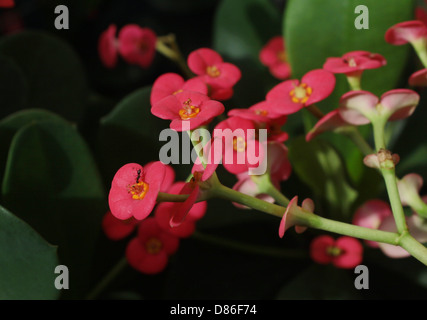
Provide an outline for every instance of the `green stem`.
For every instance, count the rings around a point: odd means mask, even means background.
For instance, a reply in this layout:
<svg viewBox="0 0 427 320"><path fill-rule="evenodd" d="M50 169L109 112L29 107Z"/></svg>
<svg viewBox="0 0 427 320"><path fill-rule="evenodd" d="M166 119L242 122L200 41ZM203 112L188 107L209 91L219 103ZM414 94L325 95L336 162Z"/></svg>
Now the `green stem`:
<svg viewBox="0 0 427 320"><path fill-rule="evenodd" d="M278 249L271 247L255 245L252 244L250 245L210 235L205 234L195 231L192 236L194 238L206 242L247 253L262 255L280 258L292 259L297 258L308 258L308 254L304 251L293 249Z"/></svg>
<svg viewBox="0 0 427 320"><path fill-rule="evenodd" d="M395 169L381 168L381 172L384 179L392 210L398 232L401 234L408 231L408 227L407 226L405 217L398 190L396 177L395 174Z"/></svg>
<svg viewBox="0 0 427 320"><path fill-rule="evenodd" d="M347 76L347 80L351 89L351 90L355 91L362 90L361 87L361 73L354 73L356 74Z"/></svg>
<svg viewBox="0 0 427 320"><path fill-rule="evenodd" d="M284 195L270 182L271 183L267 186L266 193L268 194L275 199L276 202L283 206L287 206L289 204L290 200Z"/></svg>
<svg viewBox="0 0 427 320"><path fill-rule="evenodd" d="M344 127L346 128L342 128L339 132L347 136L359 149L365 156L369 155L374 153L374 151L364 138L356 127Z"/></svg>
<svg viewBox="0 0 427 320"><path fill-rule="evenodd" d="M116 277L128 264L127 263L126 257L122 257L117 263L107 274L86 297L87 300L92 300L99 296L99 294L103 292L105 289Z"/></svg>
<svg viewBox="0 0 427 320"><path fill-rule="evenodd" d="M401 237L399 241L400 246L410 253L413 257L417 259L426 265L427 265L427 248L423 245L420 243L408 233L404 233Z"/></svg>
<svg viewBox="0 0 427 320"><path fill-rule="evenodd" d="M175 34L171 34L166 36L160 37L157 39L156 46L156 50L163 55L171 60L175 62L182 71L187 78L192 78L193 76L192 72L189 69L184 58L181 53L176 42Z"/></svg>
<svg viewBox="0 0 427 320"><path fill-rule="evenodd" d="M292 213L299 224L305 226L326 231L340 234L362 239L380 242L396 245L398 243L399 235L395 233L372 229L327 219L305 211L298 207L299 208ZM222 185L218 185L215 189L212 190L212 195L235 202L239 203L252 208L281 218L287 208L267 202L257 198L246 195Z"/></svg>
<svg viewBox="0 0 427 320"><path fill-rule="evenodd" d="M398 190L397 183L397 178L396 178L394 165L391 167L382 167L380 159L380 170L384 179L389 199L393 214L397 229L400 235L408 230L405 217ZM379 118L372 122L373 126L375 145L377 152L380 150L386 150L386 145L384 136L385 120Z"/></svg>
<svg viewBox="0 0 427 320"><path fill-rule="evenodd" d="M411 43L419 58L425 69L426 67L427 69L427 59L426 40L423 38L419 38L418 40L414 41Z"/></svg>

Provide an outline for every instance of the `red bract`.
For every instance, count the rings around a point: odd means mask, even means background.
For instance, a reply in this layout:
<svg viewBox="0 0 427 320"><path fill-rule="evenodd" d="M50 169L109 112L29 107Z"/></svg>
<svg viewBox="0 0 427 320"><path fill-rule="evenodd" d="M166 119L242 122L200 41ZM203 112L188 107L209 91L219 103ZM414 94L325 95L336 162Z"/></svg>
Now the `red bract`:
<svg viewBox="0 0 427 320"><path fill-rule="evenodd" d="M201 79L197 78L193 78L186 81L183 78L183 77L175 73L167 73L158 77L154 83L151 92L150 100L152 105L153 105L164 98L168 96L176 94L183 91L193 91L201 93L207 95L208 91L205 83Z"/></svg>
<svg viewBox="0 0 427 320"><path fill-rule="evenodd" d="M370 200L362 204L356 211L353 217L353 224L364 227L374 229L378 229L385 218L392 216L392 212L389 204L381 200L376 199ZM378 243L373 241L365 240L366 244L372 247L379 247Z"/></svg>
<svg viewBox="0 0 427 320"><path fill-rule="evenodd" d="M234 65L230 63L224 62L220 54L213 50L208 48L200 48L190 53L187 60L189 68L209 86L211 91L210 95L212 99L225 100L231 97L233 93L232 87L241 79L241 71Z"/></svg>
<svg viewBox="0 0 427 320"><path fill-rule="evenodd" d="M360 74L364 70L369 69L373 69L381 67L386 64L386 60L382 55L378 54L371 53L367 51L353 51L345 54L339 58L334 57L328 58L323 66L324 69L333 73L343 73L349 75Z"/></svg>
<svg viewBox="0 0 427 320"><path fill-rule="evenodd" d="M304 226L297 225L297 221L295 217L294 211L298 209L298 196L291 199L282 217L279 227L279 237L282 238L287 230L293 226L295 226L295 230L298 234L304 232L307 228ZM310 199L305 199L302 204L302 209L308 212L314 212L314 202Z"/></svg>
<svg viewBox="0 0 427 320"><path fill-rule="evenodd" d="M412 86L420 86L422 87L427 86L427 69L422 69L415 72L410 76L409 80L409 84Z"/></svg>
<svg viewBox="0 0 427 320"><path fill-rule="evenodd" d="M248 171L249 168L257 168L264 157L264 147L256 139L256 129L255 125L252 121L238 117L231 117L218 123L214 130L214 137L218 139L223 139L223 158L222 162L225 169L231 173L236 174Z"/></svg>
<svg viewBox="0 0 427 320"><path fill-rule="evenodd" d="M342 236L336 240L330 236L326 235L322 235L313 239L310 245L310 257L316 262L320 264L327 264L331 263L337 267L347 269L354 268L362 262L363 258L363 248L361 244L357 239L346 236Z"/></svg>
<svg viewBox="0 0 427 320"><path fill-rule="evenodd" d="M409 42L412 43L417 40L423 38L427 38L427 28L422 21L415 20L411 20L413 21L408 21L397 24L388 29L385 34L385 40L389 43L395 45L401 45L405 44Z"/></svg>
<svg viewBox="0 0 427 320"><path fill-rule="evenodd" d="M199 181L200 183L203 173L204 172L194 172L193 177L190 182L184 184L180 190L179 194L188 194L188 198L184 202L180 202L174 203L172 209L172 214L169 223L171 227L177 227L182 224L185 220L188 214L192 208L195 204L199 196L200 192Z"/></svg>
<svg viewBox="0 0 427 320"><path fill-rule="evenodd" d="M260 52L259 58L262 64L269 68L270 73L276 78L280 80L284 80L289 78L291 74L291 69L289 63L288 63L285 49L284 40L282 36L276 36L269 40Z"/></svg>
<svg viewBox="0 0 427 320"><path fill-rule="evenodd" d="M0 0L0 7L6 8L10 8L15 6L14 0Z"/></svg>
<svg viewBox="0 0 427 320"><path fill-rule="evenodd" d="M282 115L286 115L294 113L305 107L318 102L328 97L334 89L336 80L333 74L324 70L318 69L309 72L302 77L301 82L298 80L287 80L275 86L267 93L266 100L275 105L275 112Z"/></svg>
<svg viewBox="0 0 427 320"><path fill-rule="evenodd" d="M427 14L426 10L422 7L417 7L415 10L415 15L416 19L422 22L427 26Z"/></svg>
<svg viewBox="0 0 427 320"><path fill-rule="evenodd" d="M188 237L194 232L195 228L195 222L203 217L207 209L207 205L206 201L201 201L193 204L191 208L186 215L185 219L179 224L171 228L170 222L177 209L181 205L178 203L174 203L166 202L160 203L157 207L155 211L155 217L160 227L164 230L172 234L181 238ZM185 182L176 182L167 192L170 194L179 194L183 189L185 185Z"/></svg>
<svg viewBox="0 0 427 320"><path fill-rule="evenodd" d="M120 42L119 51L123 59L130 64L135 64L141 66L142 68L146 68L150 66L154 58L156 49L156 43L157 37L153 30L146 28L142 28L135 24L129 24L122 28L119 33L119 40Z"/></svg>
<svg viewBox="0 0 427 320"><path fill-rule="evenodd" d="M339 109L335 109L327 114L321 118L311 130L307 133L306 137L306 141L310 141L311 140L318 135L324 132L328 131L332 131L338 128L346 126L347 126L351 125L343 119L340 114Z"/></svg>
<svg viewBox="0 0 427 320"><path fill-rule="evenodd" d="M149 170L144 169L141 165L134 163L127 164L120 168L114 176L109 194L109 204L111 212L117 219L125 220L134 217L138 220L145 219L152 211L156 203L157 196L164 178L165 172L165 165L158 161L150 165Z"/></svg>
<svg viewBox="0 0 427 320"><path fill-rule="evenodd" d="M151 110L152 114L162 119L172 120L170 128L177 131L182 131L193 130L212 121L217 116L223 113L225 109L222 103L211 99L207 96L198 92L188 91L177 92L175 95L170 95L162 99L152 106Z"/></svg>
<svg viewBox="0 0 427 320"><path fill-rule="evenodd" d="M119 240L124 238L131 234L134 230L139 221L132 217L128 219L124 220L117 219L109 210L104 216L102 222L102 228L105 234L109 239L114 240Z"/></svg>
<svg viewBox="0 0 427 320"><path fill-rule="evenodd" d="M98 43L98 51L101 60L104 65L109 68L113 68L117 64L117 60L119 47L119 42L116 36L117 29L116 25L112 24L100 35Z"/></svg>
<svg viewBox="0 0 427 320"><path fill-rule="evenodd" d="M126 257L129 264L137 270L145 274L157 274L164 270L168 263L169 255L175 253L179 244L179 238L164 231L160 228L154 218L148 218L141 222L138 229L138 236L130 241L126 249Z"/></svg>
<svg viewBox="0 0 427 320"><path fill-rule="evenodd" d="M339 111L342 118L347 122L354 125L361 125L366 124L379 117L380 116L385 118L390 121L403 119L411 115L414 111L419 101L419 95L414 91L406 89L396 89L387 92L382 95L380 99L370 92L364 91L351 91L345 94L341 97Z"/></svg>

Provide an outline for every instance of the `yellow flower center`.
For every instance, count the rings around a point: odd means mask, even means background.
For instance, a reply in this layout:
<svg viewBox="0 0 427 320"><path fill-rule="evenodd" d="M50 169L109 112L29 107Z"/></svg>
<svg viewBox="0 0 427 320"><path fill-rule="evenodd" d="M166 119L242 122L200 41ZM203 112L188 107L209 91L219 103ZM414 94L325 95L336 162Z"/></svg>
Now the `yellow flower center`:
<svg viewBox="0 0 427 320"><path fill-rule="evenodd" d="M163 246L162 242L157 238L153 237L147 240L145 244L145 248L149 254L153 254L151 255L157 254L160 252Z"/></svg>
<svg viewBox="0 0 427 320"><path fill-rule="evenodd" d="M221 73L219 69L214 65L213 66L209 66L207 67L206 72L210 77L215 78L219 76L220 76Z"/></svg>
<svg viewBox="0 0 427 320"><path fill-rule="evenodd" d="M258 109L254 111L256 115L266 116L268 115L268 111L259 109Z"/></svg>
<svg viewBox="0 0 427 320"><path fill-rule="evenodd" d="M149 189L149 184L143 181L138 181L138 182L131 186L129 186L129 192L132 196L132 199L137 200L142 200L145 196Z"/></svg>
<svg viewBox="0 0 427 320"><path fill-rule="evenodd" d="M297 86L292 90L290 91L289 95L291 96L291 100L295 103L306 103L312 93L312 88L307 85L308 84L303 83L298 86Z"/></svg>
<svg viewBox="0 0 427 320"><path fill-rule="evenodd" d="M175 95L184 91L182 90L184 89L180 89L178 90L174 92L173 91L173 95Z"/></svg>
<svg viewBox="0 0 427 320"><path fill-rule="evenodd" d="M326 251L328 255L335 257L339 256L343 253L341 249L337 247L333 246L329 246Z"/></svg>
<svg viewBox="0 0 427 320"><path fill-rule="evenodd" d="M189 99L183 103L183 107L180 111L179 109L179 116L180 116L182 120L187 120L196 117L199 112L200 112L200 108L193 105L191 105L191 99Z"/></svg>
<svg viewBox="0 0 427 320"><path fill-rule="evenodd" d="M246 143L244 138L239 136L240 137L234 137L233 140L233 149L238 152L244 152L246 149Z"/></svg>
<svg viewBox="0 0 427 320"><path fill-rule="evenodd" d="M277 56L278 58L281 62L286 63L287 63L287 55L285 51L283 50L279 52L278 51Z"/></svg>

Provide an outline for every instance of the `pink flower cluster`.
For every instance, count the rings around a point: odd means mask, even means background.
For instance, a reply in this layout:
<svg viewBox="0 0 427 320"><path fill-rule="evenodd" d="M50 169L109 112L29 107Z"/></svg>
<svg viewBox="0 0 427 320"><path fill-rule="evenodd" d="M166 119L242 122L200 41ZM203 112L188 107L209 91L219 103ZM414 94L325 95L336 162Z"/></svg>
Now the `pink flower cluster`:
<svg viewBox="0 0 427 320"><path fill-rule="evenodd" d="M143 273L152 274L162 272L167 265L169 255L173 254L178 248L180 238L189 237L195 230L195 223L204 216L208 204L204 201L197 202L201 194L196 180L201 179L203 172L194 172L194 179L187 183L175 180L175 173L172 167L158 162L151 162L144 166L133 163L127 164L118 170L113 179L109 195L109 204L110 210L103 218L102 227L107 237L112 240L119 240L131 235L137 228L137 235L129 243L126 250L126 257L131 266ZM188 195L188 199L183 202L167 202L157 203L157 198L160 192Z"/></svg>
<svg viewBox="0 0 427 320"><path fill-rule="evenodd" d="M102 63L108 68L113 68L117 65L119 54L127 63L137 65L143 68L148 68L151 64L155 56L157 36L153 30L149 28L144 28L134 24L129 24L122 27L117 37L117 27L115 24L111 24L101 35L98 42L98 50Z"/></svg>
<svg viewBox="0 0 427 320"><path fill-rule="evenodd" d="M419 192L423 184L423 178L417 174L412 173L406 175L398 181L398 187L402 205L409 206L413 209L411 215L406 217L406 221L409 231L420 243L427 243L427 229L424 222L425 216L421 216L415 209L420 209L419 201L427 203L427 197L420 197ZM362 204L356 211L353 217L353 224L369 228L392 232L397 231L390 205L382 200L378 199L372 199ZM411 256L407 251L400 247L388 244L369 241L364 241L367 245L373 248L380 248L385 255L392 258L402 258Z"/></svg>

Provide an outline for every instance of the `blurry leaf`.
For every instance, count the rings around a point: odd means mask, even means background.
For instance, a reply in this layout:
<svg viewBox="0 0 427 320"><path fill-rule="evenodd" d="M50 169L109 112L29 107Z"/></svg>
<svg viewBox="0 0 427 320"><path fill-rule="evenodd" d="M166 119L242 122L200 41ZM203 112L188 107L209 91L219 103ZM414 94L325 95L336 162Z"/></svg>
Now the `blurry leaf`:
<svg viewBox="0 0 427 320"><path fill-rule="evenodd" d="M225 61L233 63L241 69L242 73L242 79L236 84L234 96L230 102L225 105L233 105L233 108L248 107L264 99L267 92L271 87L280 82L269 73L268 67L263 66L259 60L259 54L263 46L273 37L281 34L281 18L282 12L274 6L272 2L268 0L223 0L218 7L214 23L213 48L223 55Z"/></svg>
<svg viewBox="0 0 427 320"><path fill-rule="evenodd" d="M107 176L112 178L114 173L123 165L130 162L134 162L143 164L151 161L158 160L158 156L161 146L167 142L159 142L159 135L162 130L169 128L169 122L158 118L151 114L151 108L150 99L151 87L144 87L134 92L122 99L112 111L101 120L100 134L99 136L101 148L101 157L107 171Z"/></svg>
<svg viewBox="0 0 427 320"><path fill-rule="evenodd" d="M360 298L360 293L354 288L354 281L345 270L341 270L331 266L322 266L316 264L309 267L296 276L280 290L276 298L279 300L343 300L356 299Z"/></svg>
<svg viewBox="0 0 427 320"><path fill-rule="evenodd" d="M386 30L396 23L412 19L414 11L414 1L391 0L387 1L369 0L348 0L344 1L328 0L289 0L286 8L283 27L289 61L292 67L294 77L300 78L308 71L322 67L328 57L339 57L347 52L355 50L365 50L381 54L387 59L387 66L377 69L364 71L362 78L362 88L379 96L399 84L400 77L407 61L410 46L394 46L385 42L384 37ZM345 76L340 74L337 78L337 85L333 95L320 105L324 106L324 112L329 111L337 107L339 97L349 90ZM354 21L360 15L354 13L357 5L365 5L369 10L369 29L359 30L355 28Z"/></svg>
<svg viewBox="0 0 427 320"><path fill-rule="evenodd" d="M351 213L351 207L357 196L357 192L349 182L346 169L342 159L334 148L326 141L319 139L315 139L309 142L305 141L304 137L299 137L292 141L289 146L289 158L295 171L300 179L313 189L314 193L325 199L329 205L327 213L337 218L341 217L348 218Z"/></svg>
<svg viewBox="0 0 427 320"><path fill-rule="evenodd" d="M65 120L57 115L46 110L38 109L27 109L29 110L24 110L14 113L0 121L0 181L2 181L6 164L9 148L11 143L14 136L20 129L29 124L45 120L57 121L61 123L66 124Z"/></svg>
<svg viewBox="0 0 427 320"><path fill-rule="evenodd" d="M10 58L0 55L0 118L24 107L27 103L28 87L27 81L22 71Z"/></svg>
<svg viewBox="0 0 427 320"><path fill-rule="evenodd" d="M88 93L88 88L83 67L78 57L70 45L59 38L50 34L38 31L26 31L4 37L0 40L0 54L9 57L22 71L25 76L28 86L27 108L41 108L50 110L63 116L68 119L75 121L80 120L84 110Z"/></svg>
<svg viewBox="0 0 427 320"><path fill-rule="evenodd" d="M82 293L89 284L92 259L96 240L99 234L101 218L107 209L103 186L95 164L88 148L76 130L65 122L48 120L36 122L28 125L19 130L12 140L2 187L3 200L6 205L35 229L49 242L58 246L58 252L61 263L67 265L73 280L69 290L63 293L75 297Z"/></svg>
<svg viewBox="0 0 427 320"><path fill-rule="evenodd" d="M5 300L56 299L60 292L55 288L54 283L56 276L54 272L56 266L59 264L56 253L56 248L48 243L28 225L5 209L4 207L0 206L0 299Z"/></svg>

